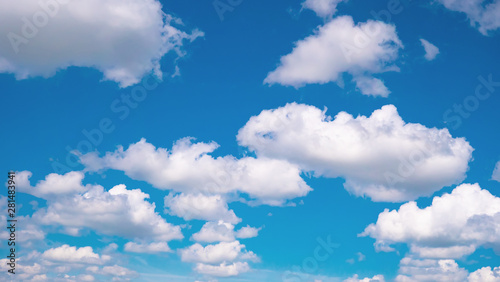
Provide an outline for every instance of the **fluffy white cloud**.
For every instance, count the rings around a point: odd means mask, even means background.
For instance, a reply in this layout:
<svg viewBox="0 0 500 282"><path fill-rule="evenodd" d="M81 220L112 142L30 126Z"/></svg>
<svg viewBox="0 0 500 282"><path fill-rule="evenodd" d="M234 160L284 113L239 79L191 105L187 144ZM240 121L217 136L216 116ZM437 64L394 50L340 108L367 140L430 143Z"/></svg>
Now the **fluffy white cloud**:
<svg viewBox="0 0 500 282"><path fill-rule="evenodd" d="M426 281L430 282L439 281L466 281L468 272L464 269L459 267L457 263L453 260L429 260L431 259L422 260L414 259L406 257L401 260L400 265L399 274L394 281L401 282L415 282Z"/></svg>
<svg viewBox="0 0 500 282"><path fill-rule="evenodd" d="M208 222L204 224L200 231L192 235L192 239L198 242L205 242L209 243L218 242L231 242L235 240L234 227L232 224L223 222L222 220L218 222Z"/></svg>
<svg viewBox="0 0 500 282"><path fill-rule="evenodd" d="M453 11L462 12L466 14L469 19L472 26L477 27L482 34L487 35L489 32L497 30L500 26L500 0L494 0L490 1L486 0L438 0L438 2L444 5L448 9Z"/></svg>
<svg viewBox="0 0 500 282"><path fill-rule="evenodd" d="M208 245L204 247L198 243L194 244L187 248L179 250L180 255L182 261L209 264L219 264L225 262L230 262L234 261L238 259L245 260L258 260L257 256L253 252L249 251L244 251L245 246L238 241L231 242L221 242L217 244L213 245Z"/></svg>
<svg viewBox="0 0 500 282"><path fill-rule="evenodd" d="M425 59L429 61L434 60L437 55L439 54L439 50L438 47L437 47L428 41L424 39L420 39L420 41L425 51L425 56L424 54Z"/></svg>
<svg viewBox="0 0 500 282"><path fill-rule="evenodd" d="M343 281L346 282L372 282L379 281L384 282L385 280L384 276L382 275L376 275L371 278L359 278L359 277L356 273L355 275Z"/></svg>
<svg viewBox="0 0 500 282"><path fill-rule="evenodd" d="M307 0L302 3L303 8L312 10L313 11L320 17L330 17L336 13L338 4L347 0Z"/></svg>
<svg viewBox="0 0 500 282"><path fill-rule="evenodd" d="M492 175L492 180L496 180L496 181L500 182L500 160L496 165Z"/></svg>
<svg viewBox="0 0 500 282"><path fill-rule="evenodd" d="M72 171L62 175L52 173L46 176L45 180L39 181L34 188L32 187L29 180L32 176L32 172L27 171L16 172L17 186L20 192L28 193L40 198L48 199L52 197L84 192L89 189L90 186L86 187L82 185L82 181L84 178L84 172Z"/></svg>
<svg viewBox="0 0 500 282"><path fill-rule="evenodd" d="M167 243L165 242L154 242L147 244L143 243L127 242L124 247L125 251L139 253L155 253L168 252L172 252Z"/></svg>
<svg viewBox="0 0 500 282"><path fill-rule="evenodd" d="M221 221L217 222L208 222L204 224L200 231L192 235L192 239L199 242L206 242L210 243L215 242L229 242L233 241L237 238L244 239L256 237L261 228L257 228L248 226L240 228L238 231L234 232L234 225Z"/></svg>
<svg viewBox="0 0 500 282"><path fill-rule="evenodd" d="M469 282L500 282L500 267L495 267L492 271L491 267L484 267L482 268L477 270L469 274L468 279Z"/></svg>
<svg viewBox="0 0 500 282"><path fill-rule="evenodd" d="M0 37L0 72L14 74L18 80L36 76L48 77L54 75L57 71L71 66L95 68L103 73L105 80L117 81L123 88L136 83L145 75L152 72L161 78L160 60L165 54L173 50L180 56L184 54L181 48L185 41L191 41L204 34L196 30L190 33L181 30L182 22L163 12L160 2L155 0L131 0L127 1L115 0L45 0L39 1L22 0L14 2L0 1L0 17L2 21L0 33L6 36Z"/></svg>
<svg viewBox="0 0 500 282"><path fill-rule="evenodd" d="M361 235L376 238L376 246L388 246L395 243L405 243L409 245L412 253L424 258L459 258L472 253L479 247L500 247L500 198L494 196L486 190L481 189L478 185L462 184L454 189L451 193L434 198L431 205L425 208L419 208L415 201L404 204L397 210L386 210L379 215L376 223L369 225Z"/></svg>
<svg viewBox="0 0 500 282"><path fill-rule="evenodd" d="M210 265L199 263L196 265L195 270L200 273L212 276L223 277L237 276L241 273L248 272L250 268L247 262L235 262L231 264L223 263L219 265Z"/></svg>
<svg viewBox="0 0 500 282"><path fill-rule="evenodd" d="M82 229L88 228L102 234L123 236L129 238L148 240L166 241L183 238L179 226L175 226L165 221L155 210L155 204L144 200L150 197L139 189L127 190L125 185L118 185L106 192L102 186L75 184L76 178L81 181L80 174L73 179L72 175L77 175L70 172L65 175L50 175L45 180L38 183L35 187L42 187L50 182L59 183L70 178L68 185L76 187L85 187L86 191L53 198L47 197L47 207L38 210L32 215L33 222L42 225L54 225L64 227L63 231L72 235L78 235ZM36 197L39 190L35 188L31 190Z"/></svg>
<svg viewBox="0 0 500 282"><path fill-rule="evenodd" d="M243 227L236 232L236 237L239 238L243 239L256 237L261 229L262 228L259 228L251 227L247 225L246 227Z"/></svg>
<svg viewBox="0 0 500 282"><path fill-rule="evenodd" d="M266 110L251 118L239 132L237 138L240 145L248 147L257 154L258 158L263 157L282 159L298 164L301 169L314 172L316 176L341 177L346 178L345 189L358 196L367 196L376 201L405 201L432 194L443 187L461 182L464 178L473 149L464 138L453 138L446 129L428 128L420 124L406 123L402 120L394 106L389 105L373 112L370 117L360 116L355 118L346 112L339 112L333 120L323 111L315 107L301 104L292 103L274 110Z"/></svg>
<svg viewBox="0 0 500 282"><path fill-rule="evenodd" d="M209 196L201 194L187 194L181 193L177 195L170 194L165 197L164 202L166 210L169 214L184 218L185 220L200 219L200 220L215 221L222 220L222 221L234 224L238 223L242 220L236 216L233 210L229 210L225 199L220 195L211 195Z"/></svg>
<svg viewBox="0 0 500 282"><path fill-rule="evenodd" d="M215 158L207 154L213 152L219 146L215 143L192 143L192 138L185 138L176 142L171 151L163 148L156 148L143 139L137 143L130 145L126 151L121 146L114 152L108 153L100 159L96 152L80 156L82 163L90 170L95 171L107 169L114 169L124 171L126 175L134 179L147 181L157 188L162 189L171 189L178 192L197 194L201 193L210 194L219 194L239 192L245 193L258 202L271 205L282 205L289 199L305 196L311 189L300 176L301 171L298 167L286 161L263 158L246 157L239 159L229 156Z"/></svg>
<svg viewBox="0 0 500 282"><path fill-rule="evenodd" d="M104 263L106 261L110 260L110 256L104 255L101 257L97 254L92 251L94 250L90 246L78 248L71 246L65 244L59 247L47 250L40 256L44 259L52 261L72 263L100 264Z"/></svg>
<svg viewBox="0 0 500 282"><path fill-rule="evenodd" d="M317 83L340 82L344 73L350 74L357 83L357 87L363 94L387 96L389 91L380 91L386 89L381 80L374 80L371 76L372 74L399 70L393 63L398 56L398 52L402 45L398 37L394 26L383 22L370 20L365 23L354 24L353 20L349 15L336 18L322 26L312 35L298 42L291 53L282 57L276 70L269 73L264 82L270 84L277 83L296 87L300 87L306 84Z"/></svg>

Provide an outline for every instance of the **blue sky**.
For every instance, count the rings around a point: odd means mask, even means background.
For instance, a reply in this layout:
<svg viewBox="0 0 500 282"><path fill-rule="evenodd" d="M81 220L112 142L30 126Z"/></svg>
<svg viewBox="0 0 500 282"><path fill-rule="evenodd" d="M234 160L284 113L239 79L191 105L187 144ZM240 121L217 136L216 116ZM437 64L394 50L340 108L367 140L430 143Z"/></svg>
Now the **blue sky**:
<svg viewBox="0 0 500 282"><path fill-rule="evenodd" d="M34 2L26 0L14 3L0 3L0 86L4 99L0 119L2 159L0 172L16 171L18 218L16 254L18 258L15 276L7 274L6 258L2 259L1 278L16 281L106 281L110 279L140 281L500 281L500 192L500 154L498 129L500 94L499 49L500 1L410 1L318 0L296 1L159 1L155 0L51 1ZM7 253L7 232L2 231L2 253ZM7 209L7 188L2 191L2 211Z"/></svg>

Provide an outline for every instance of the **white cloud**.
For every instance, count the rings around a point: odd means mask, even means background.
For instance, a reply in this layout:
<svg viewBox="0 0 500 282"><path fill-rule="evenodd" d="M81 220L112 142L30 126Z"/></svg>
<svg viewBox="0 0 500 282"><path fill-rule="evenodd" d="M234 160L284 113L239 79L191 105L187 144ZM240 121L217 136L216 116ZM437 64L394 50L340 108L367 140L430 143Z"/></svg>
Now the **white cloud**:
<svg viewBox="0 0 500 282"><path fill-rule="evenodd" d="M468 279L469 282L500 282L500 267L495 267L492 271L491 267L484 267L482 268L477 270L469 274Z"/></svg>
<svg viewBox="0 0 500 282"><path fill-rule="evenodd" d="M192 138L185 138L176 142L171 151L163 148L156 148L143 139L137 143L133 144L125 151L121 146L114 152L108 153L100 159L96 152L81 156L81 161L88 170L96 171L107 169L113 169L120 170L133 179L147 181L157 188L192 194L219 194L239 192L247 194L258 203L273 205L282 205L289 199L305 196L311 189L300 176L301 171L297 166L282 160L246 157L239 159L229 156L215 158L207 154L212 152L219 146L215 143L192 143ZM145 158L149 162L144 162Z"/></svg>
<svg viewBox="0 0 500 282"><path fill-rule="evenodd" d="M406 257L401 260L400 265L399 274L394 281L401 282L415 282L426 281L430 282L439 281L466 281L468 272L464 269L459 267L457 263L453 260L434 260L428 259L424 260L414 259Z"/></svg>
<svg viewBox="0 0 500 282"><path fill-rule="evenodd" d="M234 227L232 224L223 222L222 220L218 222L208 222L204 224L200 231L192 235L192 239L198 242L205 242L209 243L218 242L230 242L235 240Z"/></svg>
<svg viewBox="0 0 500 282"><path fill-rule="evenodd" d="M304 171L313 171L315 176L342 177L346 179L344 186L349 192L359 196L367 196L376 201L406 201L429 195L445 186L459 183L464 179L473 148L462 138L453 138L446 129L428 128L420 124L406 123L402 120L394 106L388 105L374 111L370 117L360 116L355 118L346 112L339 112L333 120L323 111L315 107L301 104L292 103L274 110L266 110L251 118L239 132L237 138L240 145L248 147L260 157L283 159L296 164Z"/></svg>
<svg viewBox="0 0 500 282"><path fill-rule="evenodd" d="M264 82L270 84L278 83L283 85L299 87L309 84L317 83L322 84L330 82L340 82L344 73L350 74L357 83L358 88L364 95L387 96L389 92L380 80L374 80L371 76L372 74L400 70L392 64L397 59L399 49L403 47L398 37L394 26L383 22L370 20L365 23L354 24L353 20L349 15L336 18L322 26L312 35L298 42L291 53L282 57L276 70L269 73Z"/></svg>
<svg viewBox="0 0 500 282"><path fill-rule="evenodd" d="M472 253L479 247L500 247L500 198L495 197L486 190L481 189L478 184L462 184L454 189L451 193L434 198L431 205L425 208L419 208L415 202L404 203L398 210L386 210L379 215L376 223L369 225L361 235L376 238L376 245L387 246L397 243L407 243L410 247L410 252L424 258L459 258Z"/></svg>
<svg viewBox="0 0 500 282"><path fill-rule="evenodd" d="M238 259L253 260L258 260L257 256L251 251L244 251L245 246L238 241L234 241L232 242L221 242L217 244L213 245L208 245L204 247L198 243L194 244L187 248L179 250L180 255L182 261L187 262L191 262L209 264L218 264L224 262L230 262L234 261Z"/></svg>
<svg viewBox="0 0 500 282"><path fill-rule="evenodd" d="M92 251L94 250L90 246L78 248L71 246L65 244L59 247L46 250L42 255L42 258L52 261L71 263L101 264L110 259L110 257L105 255L101 257L97 254Z"/></svg>
<svg viewBox="0 0 500 282"><path fill-rule="evenodd" d="M359 277L356 273L355 275L343 281L346 282L372 282L379 281L384 282L385 280L384 276L382 275L376 275L371 278L359 278Z"/></svg>
<svg viewBox="0 0 500 282"><path fill-rule="evenodd" d="M127 243L126 243L124 247L125 251L139 253L155 253L168 252L172 252L171 250L166 242L154 242L147 244L141 243L129 242Z"/></svg>
<svg viewBox="0 0 500 282"><path fill-rule="evenodd" d="M256 237L258 236L258 232L262 229L260 228L251 227L247 225L246 227L243 227L236 232L236 237L239 238L243 239Z"/></svg>
<svg viewBox="0 0 500 282"><path fill-rule="evenodd" d="M353 80L356 84L357 89L362 93L364 94L371 95L379 95L385 97L387 97L390 93L390 92L383 82L380 79L372 77L360 76L355 76L357 77L353 77Z"/></svg>
<svg viewBox="0 0 500 282"><path fill-rule="evenodd" d="M196 29L190 33L183 31L182 22L163 12L160 2L155 0L131 0L127 1L113 0L79 0L71 1L63 0L51 1L45 0L39 1L22 0L14 2L0 1L0 17L2 21L0 28L0 34L5 34L0 39L0 72L14 74L18 80L36 76L48 77L54 75L57 71L71 66L95 68L104 74L104 79L118 82L122 88L139 82L142 77L149 73L153 72L161 77L160 60L167 52L174 51L180 56L184 55L181 49L185 41L191 41L204 34Z"/></svg>
<svg viewBox="0 0 500 282"><path fill-rule="evenodd" d="M127 190L125 185L118 185L106 192L102 186L76 184L75 178L81 181L80 176L73 178L71 172L65 175L50 175L45 180L38 183L35 187L41 187L51 182L58 183L66 179L71 179L68 185L74 187L85 187L85 191L53 198L47 197L47 207L39 209L32 216L32 221L40 225L51 225L62 226L65 233L77 236L83 228L88 228L102 234L123 236L129 238L148 240L166 241L183 238L179 226L175 226L165 221L155 210L155 204L144 200L150 197L139 189ZM41 189L28 189L36 196ZM29 182L23 184L30 188Z"/></svg>
<svg viewBox="0 0 500 282"><path fill-rule="evenodd" d="M248 225L239 229L238 231L234 232L234 225L221 221L217 222L208 222L204 224L200 231L192 235L192 239L198 242L205 242L209 243L218 242L229 242L233 241L237 238L244 239L256 237L261 228L257 228L248 226Z"/></svg>
<svg viewBox="0 0 500 282"><path fill-rule="evenodd" d="M215 221L222 220L222 221L234 224L241 222L241 219L236 216L233 210L229 210L225 199L220 195L189 194L181 193L177 195L170 194L165 197L164 202L166 210L169 214L184 218L185 220L200 219L200 220Z"/></svg>
<svg viewBox="0 0 500 282"><path fill-rule="evenodd" d="M437 55L439 54L439 50L438 47L437 47L428 41L424 39L420 39L420 41L425 50L425 53L427 54L424 55L425 59L429 61L434 60Z"/></svg>
<svg viewBox="0 0 500 282"><path fill-rule="evenodd" d="M492 175L492 180L496 180L496 181L500 182L500 160L496 165Z"/></svg>
<svg viewBox="0 0 500 282"><path fill-rule="evenodd" d="M500 0L494 0L491 1L487 0L476 0L472 1L468 0L437 0L442 4L448 9L453 11L462 12L466 14L469 19L472 26L477 27L482 34L486 35L492 31L497 30L500 26Z"/></svg>
<svg viewBox="0 0 500 282"><path fill-rule="evenodd" d="M250 270L250 268L247 262L235 262L231 264L223 263L219 265L210 265L199 263L196 265L195 270L200 273L220 277L225 277L236 276L242 273L244 273Z"/></svg>
<svg viewBox="0 0 500 282"><path fill-rule="evenodd" d="M323 17L324 18L333 16L336 13L337 9L337 5L346 0L307 0L302 3L303 8L305 9L309 9L315 12L319 17Z"/></svg>
<svg viewBox="0 0 500 282"><path fill-rule="evenodd" d="M35 187L31 186L29 180L32 176L32 172L27 171L16 172L17 185L20 192L28 193L40 198L48 199L52 197L84 192L89 189L90 186L85 187L82 183L84 176L84 172L72 171L62 175L54 173L47 175L45 179L38 182Z"/></svg>

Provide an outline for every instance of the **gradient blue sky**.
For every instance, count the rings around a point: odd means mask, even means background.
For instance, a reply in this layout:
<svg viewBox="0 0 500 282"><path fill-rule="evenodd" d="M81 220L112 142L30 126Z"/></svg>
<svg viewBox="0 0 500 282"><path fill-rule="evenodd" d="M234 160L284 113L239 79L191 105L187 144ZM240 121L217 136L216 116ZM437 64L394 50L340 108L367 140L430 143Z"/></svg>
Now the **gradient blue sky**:
<svg viewBox="0 0 500 282"><path fill-rule="evenodd" d="M26 47L35 49L13 55L5 36L10 32L18 32L23 23L18 17L5 18L0 47L0 57L18 69L13 71L0 59L0 82L3 99L0 121L2 157L0 172L17 171L18 175L31 171L31 186L21 181L17 197L20 216L43 234L36 238L26 235L26 241L18 242L19 274L7 277L2 264L2 277L16 281L40 278L83 281L91 276L97 281L105 281L114 276L105 272L106 266L126 267L130 272L117 278L138 281L336 281L369 278L390 281L407 276L418 281L429 279L474 279L472 273L482 267L500 267L500 238L465 243L445 235L419 242L420 246L452 246L471 243L475 250L455 256L425 255L409 249L416 239L409 236L391 244L393 251L385 252L373 247L378 235L358 237L385 209L396 210L410 200L415 200L421 209L431 205L432 198L448 194L463 183L478 183L498 205L500 183L492 179L495 166L500 159L498 122L500 118L500 85L493 86L491 94L463 117L454 111L454 106L470 102L482 78L500 82L500 47L499 24L485 21L487 9L498 19L500 2L496 0L477 4L481 12L460 10L462 0L446 6L437 1L402 1L400 12L380 21L384 25L393 26L402 46L394 59L379 64L398 66L398 71L367 72L381 80L390 91L387 97L363 94L351 79L354 75L341 71L345 85L341 88L337 82L309 83L295 87L276 81L272 85L264 82L268 74L280 66L280 58L291 53L295 46L323 26L343 16L352 17L355 25L376 19L373 15L386 10L392 1L349 0L338 3L335 15L320 17L300 1L243 1L219 17L212 1L160 1L164 13L182 20L183 24L165 23L191 35L197 30L203 32L196 38L186 38L173 49L159 56L163 78L134 109L119 110L121 95L129 95L140 82L124 87L123 81L103 78L102 68L96 66L118 50L91 49L92 42L105 39L85 33L91 52L81 54L90 58L87 67L74 63L81 53L70 49L64 62L55 63L58 72L42 75L36 72L56 57L52 52L64 50L65 43L53 40L69 37L64 29L48 29L70 18L55 20L62 14L56 14ZM257 236L238 240L259 259L244 260L250 268L225 278L196 269L196 261L183 261L182 252L197 242L189 238L209 220L183 218L165 212L164 199L172 190L168 188L159 189L147 176L131 177L122 170L107 167L94 172L90 165L71 165L67 158L76 159L69 151L78 150L78 144L87 139L83 132L98 128L103 119L110 121L112 128L91 151L97 151L101 157L121 145L125 149L144 138L152 145L170 150L177 139L194 137L194 142L216 142L220 146L209 156L264 157L283 159L300 168L300 176L313 190L303 197L289 197L286 204L275 206L260 202L253 204L244 202L250 197L240 190L223 196L229 207L242 221L236 225L235 230L248 225L260 229ZM320 169L295 155L308 154L291 150L287 156L264 148L260 152L238 142L236 136L249 120L264 110L277 109L293 102L318 108L333 118L342 110L354 116L368 116L385 105L394 105L403 121L422 125L426 128L448 129L452 139L464 137L474 150L465 160L467 170L429 193L416 192L403 200L374 201L372 196L363 196L344 189L346 163L332 169L326 161ZM156 204L155 212L169 223L180 226L184 239L167 240L171 252L139 253L126 251L123 245L136 239L90 226L81 228L79 235L64 230L64 224L39 222L32 214L48 209L56 196L37 196L34 186L51 173L65 174L69 171L86 171L82 184L101 185L108 191L116 185L125 184L128 189L139 189L151 197L145 201ZM99 264L79 257L58 272L52 264L64 266L64 262L48 253L64 245L78 248L89 247L101 257ZM318 238L335 243L334 251L311 272L303 269L319 245ZM492 219L483 225L474 225L478 233L494 237L499 233L500 217L488 214ZM126 45L139 39L130 31L131 40L121 45L119 39L109 45L119 50L132 48L132 53L143 53L142 44ZM427 60L420 39L425 39L440 49L435 59ZM427 269L405 269L403 258L428 262ZM453 271L433 268L440 260L459 265ZM353 168L372 169L365 162L353 160ZM51 50L36 39L45 37L55 48ZM134 0L135 5L154 5L157 1ZM151 68L136 78L146 77L152 84ZM419 278L419 271L443 276ZM32 273L24 269L38 264L42 268ZM340 177L321 174L322 170L331 170ZM468 216L485 215L486 211L471 211ZM89 17L108 17L104 10ZM9 13L5 5L0 5L0 15ZM20 15L33 12L12 7ZM22 79L19 68L31 73ZM131 57L118 56L112 64ZM270 183L278 191L283 183ZM2 253L6 253L6 241L2 239ZM72 206L71 200L60 200L62 204ZM17 236L22 240L22 222ZM103 1L112 7L117 1ZM496 226L494 232L483 226ZM149 18L137 10L138 17ZM109 261L102 258L107 254L111 255Z"/></svg>

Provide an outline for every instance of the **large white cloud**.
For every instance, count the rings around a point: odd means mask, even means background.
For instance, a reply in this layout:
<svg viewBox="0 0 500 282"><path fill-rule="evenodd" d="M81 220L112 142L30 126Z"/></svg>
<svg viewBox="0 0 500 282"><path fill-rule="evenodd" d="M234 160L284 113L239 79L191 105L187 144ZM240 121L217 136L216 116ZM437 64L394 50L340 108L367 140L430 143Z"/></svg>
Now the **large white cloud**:
<svg viewBox="0 0 500 282"><path fill-rule="evenodd" d="M314 171L316 176L341 177L346 178L345 189L358 196L367 196L376 201L406 201L429 195L445 186L460 183L464 179L473 148L462 138L453 138L446 129L428 128L420 124L406 123L402 120L394 106L389 105L373 112L370 117L360 116L355 118L346 112L339 112L333 120L323 111L315 107L301 104L292 103L274 110L266 110L251 118L239 132L237 138L240 145L248 147L260 157L283 159L298 164L304 171Z"/></svg>
<svg viewBox="0 0 500 282"><path fill-rule="evenodd" d="M398 210L386 210L379 215L376 223L369 225L361 235L376 238L376 246L386 248L395 243L405 243L409 245L411 253L424 258L459 258L472 253L479 247L500 247L500 198L494 196L486 190L482 189L476 184L462 184L454 189L451 193L434 198L430 206L420 209L415 202L404 203Z"/></svg>
<svg viewBox="0 0 500 282"><path fill-rule="evenodd" d="M171 151L163 148L157 148L143 139L137 143L130 145L126 151L121 146L114 152L108 153L101 158L95 153L91 153L81 156L81 161L88 170L95 171L107 169L114 169L124 171L126 175L134 179L147 181L157 188L162 189L169 189L179 192L197 194L202 193L209 194L219 194L239 192L247 194L258 202L273 205L282 205L289 199L305 196L311 189L300 176L301 171L297 166L283 160L246 157L238 159L232 156L219 157L215 158L209 155L219 146L215 143L192 143L192 138L185 138L176 142Z"/></svg>
<svg viewBox="0 0 500 282"><path fill-rule="evenodd" d="M330 82L340 82L344 73L350 74L356 82L362 94L388 97L389 92L380 80L373 80L372 74L398 70L393 64L398 56L398 52L402 45L398 37L394 26L383 22L370 20L365 23L354 24L353 19L349 16L342 16L334 19L322 26L312 35L298 42L291 53L282 57L279 66L266 77L265 83L272 84L277 83L290 86L300 87L306 84L318 83L322 84ZM368 83L378 87L367 87Z"/></svg>
<svg viewBox="0 0 500 282"><path fill-rule="evenodd" d="M70 172L64 175L51 174L37 184L34 189L30 189L29 181L23 181L22 191L32 191L36 197L47 183L60 183L69 179L68 185L74 187L84 187L86 191L55 197L46 197L47 207L40 209L33 214L32 219L39 224L62 226L64 232L77 236L82 229L90 229L102 234L122 236L134 239L164 241L183 238L179 226L175 226L165 221L155 210L155 204L145 200L150 197L139 189L129 190L123 185L118 185L106 192L102 186L77 184L76 181L82 181L81 175ZM20 172L19 175L31 175L31 172ZM65 194L66 189L61 189ZM73 189L78 191L81 189Z"/></svg>
<svg viewBox="0 0 500 282"><path fill-rule="evenodd" d="M184 218L186 220L197 219L211 221L215 221L222 220L222 221L234 224L238 223L242 220L236 216L233 210L229 210L225 199L220 195L187 194L181 193L177 195L170 194L165 197L164 202L166 210L169 214Z"/></svg>
<svg viewBox="0 0 500 282"><path fill-rule="evenodd" d="M313 11L320 17L330 17L336 13L338 4L347 0L307 0L302 3L303 8L312 10Z"/></svg>
<svg viewBox="0 0 500 282"><path fill-rule="evenodd" d="M118 82L123 87L136 83L147 74L153 72L161 77L160 60L167 52L174 50L180 56L184 55L181 48L185 41L191 41L204 34L196 30L188 33L182 30L182 22L164 13L160 2L155 0L130 0L126 1L116 0L43 0L39 1L21 0L19 1L0 1L0 17L3 21L0 30L0 72L14 74L18 80L36 76L52 76L59 70L74 66L95 68L103 73L104 79Z"/></svg>
<svg viewBox="0 0 500 282"><path fill-rule="evenodd" d="M487 0L437 0L442 4L448 9L453 11L462 12L466 14L470 21L471 25L477 27L482 34L486 35L492 31L497 30L500 26L500 0L494 0L491 1Z"/></svg>

